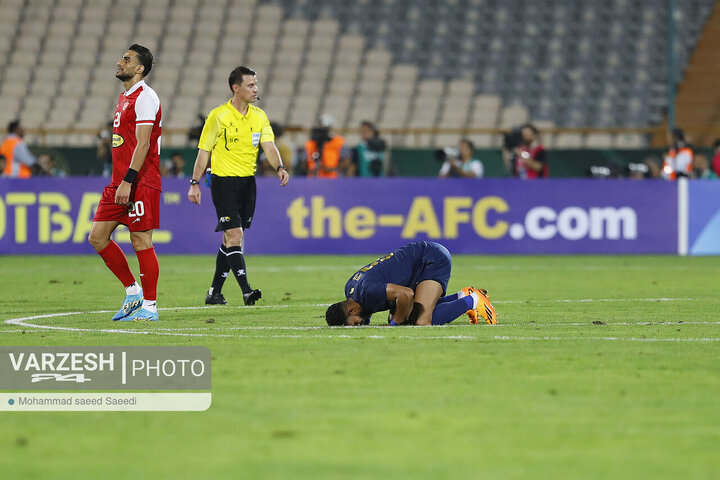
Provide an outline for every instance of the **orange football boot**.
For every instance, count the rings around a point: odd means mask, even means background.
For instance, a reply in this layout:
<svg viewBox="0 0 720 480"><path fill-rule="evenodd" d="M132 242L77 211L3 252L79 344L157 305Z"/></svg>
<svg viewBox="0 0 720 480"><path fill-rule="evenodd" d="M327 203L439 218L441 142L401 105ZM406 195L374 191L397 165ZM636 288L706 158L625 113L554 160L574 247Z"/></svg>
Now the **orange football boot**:
<svg viewBox="0 0 720 480"><path fill-rule="evenodd" d="M466 314L470 320L469 324L477 324L479 319L478 318L477 310L471 309L466 312ZM466 296L470 296L474 292L479 292L478 290L471 286L460 289Z"/></svg>
<svg viewBox="0 0 720 480"><path fill-rule="evenodd" d="M462 292L469 296L472 292L477 293L479 300L477 308L473 310L468 310L466 313L470 319L470 324L475 324L479 323L479 318L481 317L485 320L487 324L494 325L498 323L497 318L497 314L494 307L490 302L486 289L479 289L472 287L467 287L462 289Z"/></svg>

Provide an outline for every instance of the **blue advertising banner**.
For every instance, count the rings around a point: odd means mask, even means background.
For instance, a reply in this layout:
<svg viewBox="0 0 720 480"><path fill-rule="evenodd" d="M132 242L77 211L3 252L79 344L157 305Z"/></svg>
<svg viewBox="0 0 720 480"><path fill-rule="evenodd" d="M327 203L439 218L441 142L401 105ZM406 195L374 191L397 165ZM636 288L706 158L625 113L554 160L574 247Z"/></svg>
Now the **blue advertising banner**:
<svg viewBox="0 0 720 480"><path fill-rule="evenodd" d="M253 223L246 236L246 249L254 254L366 254L390 251L409 241L429 239L443 243L455 254L529 254L676 253L678 233L677 185L672 182L648 181L599 181L590 179L527 181L508 179L346 179L330 180L293 178L288 186L280 187L276 178L258 178L258 201ZM94 212L107 178L35 178L24 180L0 179L0 254L81 254L94 252L87 241ZM216 219L209 189L202 187L203 197L201 207L187 201L188 182L183 179L164 179L161 206L161 228L153 234L158 254L213 254L222 239L214 230ZM122 226L114 238L127 252L131 251L128 231Z"/></svg>
<svg viewBox="0 0 720 480"><path fill-rule="evenodd" d="M698 181L689 181L688 229L689 251L690 255L720 255L720 182L714 181Z"/></svg>

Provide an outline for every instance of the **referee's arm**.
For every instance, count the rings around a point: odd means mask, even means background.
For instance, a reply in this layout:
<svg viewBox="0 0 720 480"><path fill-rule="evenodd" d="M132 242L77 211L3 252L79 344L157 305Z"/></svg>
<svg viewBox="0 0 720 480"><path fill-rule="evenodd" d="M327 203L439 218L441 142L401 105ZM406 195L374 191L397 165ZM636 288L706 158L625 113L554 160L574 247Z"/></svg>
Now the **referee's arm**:
<svg viewBox="0 0 720 480"><path fill-rule="evenodd" d="M209 158L209 152L201 148L200 148L194 165L191 184L188 193L188 199L193 203L200 205L201 201L201 192L198 183L202 178L205 173Z"/></svg>
<svg viewBox="0 0 720 480"><path fill-rule="evenodd" d="M289 175L285 169L285 167L282 163L279 153L275 144L271 141L261 142L261 146L271 166L276 170L278 177L281 181L281 186L286 186L289 180Z"/></svg>

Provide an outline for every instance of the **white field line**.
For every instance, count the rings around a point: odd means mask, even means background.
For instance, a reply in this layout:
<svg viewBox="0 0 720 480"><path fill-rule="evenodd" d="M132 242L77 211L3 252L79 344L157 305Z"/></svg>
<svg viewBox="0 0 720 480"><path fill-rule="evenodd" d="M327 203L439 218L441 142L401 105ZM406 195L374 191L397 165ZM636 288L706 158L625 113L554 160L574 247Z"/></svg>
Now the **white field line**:
<svg viewBox="0 0 720 480"><path fill-rule="evenodd" d="M650 266L642 265L628 265L620 267L615 265L593 264L587 264L570 267L567 265L554 265L550 264L538 265L507 264L509 265L477 265L465 268L482 271L552 271L559 270L566 271L569 269L573 271L598 271L621 270L651 270L655 268ZM284 266L254 266L252 271L259 271L271 273L304 272L321 271L345 271L351 276L358 268L358 264L344 266L330 265L306 265ZM668 267L673 270L688 270L697 266L679 265L672 265Z"/></svg>
<svg viewBox="0 0 720 480"><path fill-rule="evenodd" d="M492 301L493 304L520 304L555 303L584 303L607 302L662 302L685 301L694 301L694 298L678 298L661 297L657 298L625 298L603 299L558 299L550 300L536 299L526 300Z"/></svg>
<svg viewBox="0 0 720 480"><path fill-rule="evenodd" d="M300 326L231 326L220 328L224 331L261 330L295 330L302 331L350 328L356 331L355 327ZM649 326L656 325L660 326L709 325L720 325L720 321L684 321L680 323L678 322L607 322L603 325L598 326L592 325L595 329L605 326ZM591 326L591 321L586 322L563 323L551 324L529 323L502 323L492 328L532 327L558 327L560 328L568 326L587 327ZM177 328L154 328L153 331L190 331L207 330L203 327L181 327ZM441 326L436 326L435 328L453 329L454 328L474 328L483 327L487 325L473 325L464 323L462 324L448 324ZM387 328L383 325L369 325L363 327L363 329L382 328Z"/></svg>
<svg viewBox="0 0 720 480"><path fill-rule="evenodd" d="M237 338L259 338L252 335L211 333L193 333L197 330L204 330L200 327L158 328L151 330L127 330L118 328L94 329L30 323L34 320L81 315L113 313L114 311L101 310L88 312L69 312L39 315L5 320L5 324L40 330L51 330L84 333L99 333L141 335L208 337ZM642 339L611 337L574 338L570 337L524 337L494 336L498 340L577 340L648 341L720 341L720 339L695 339L691 338L679 339ZM369 338L436 339L474 339L479 337L457 335L443 336L372 335L359 337L355 335L336 334L322 336L318 338ZM238 326L225 328L221 330L258 330L262 331L275 330L341 330L355 327L296 326ZM692 298L663 298L627 299L577 299L547 300L551 303L621 302L634 301L692 301ZM548 324L501 324L494 328L519 326L548 327L577 326L590 326L589 322L583 323ZM239 308L278 308L301 307L322 307L328 304L304 304L302 305L269 305ZM681 325L676 322L640 322L636 323L624 322L622 323L608 323L608 325ZM202 310L222 308L229 308L220 306L200 306L196 307L183 307L165 308L159 310ZM300 338L301 335L286 335L267 335L263 338ZM440 328L452 328L475 327L467 324L460 325L446 325ZM684 322L681 324L720 324L720 322ZM3 333L20 333L24 330L0 330ZM363 327L368 328L383 329L388 327L380 326ZM522 301L508 301L499 303L525 303Z"/></svg>
<svg viewBox="0 0 720 480"><path fill-rule="evenodd" d="M582 303L605 302L662 302L685 301L693 301L697 299L688 297L683 298L663 297L655 298L625 298L603 299L543 299L521 300L501 300L491 302L494 304L515 304L538 303ZM212 309L226 309L230 308L251 309L292 308L290 307L326 307L331 304L326 303L321 303L317 304L298 304L266 305L257 305L249 307L243 306L222 306L218 305L212 306L169 307L164 308L159 310L189 310ZM115 311L99 311L96 313L109 313ZM87 312L91 314L96 312Z"/></svg>
<svg viewBox="0 0 720 480"><path fill-rule="evenodd" d="M625 337L574 337L528 336L519 337L509 336L494 336L493 338L497 340L511 340L516 341L520 340L535 341L618 341L641 342L720 342L720 338L647 338Z"/></svg>

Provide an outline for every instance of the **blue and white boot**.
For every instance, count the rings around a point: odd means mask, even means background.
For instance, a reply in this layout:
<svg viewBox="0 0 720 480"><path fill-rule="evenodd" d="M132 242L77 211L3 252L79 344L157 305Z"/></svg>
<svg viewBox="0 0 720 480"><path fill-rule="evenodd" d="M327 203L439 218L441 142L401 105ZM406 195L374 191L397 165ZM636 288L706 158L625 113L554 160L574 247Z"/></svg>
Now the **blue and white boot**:
<svg viewBox="0 0 720 480"><path fill-rule="evenodd" d="M134 312L143 305L143 294L142 289L138 294L130 295L126 296L123 302L122 308L113 316L112 320L114 321L123 320Z"/></svg>
<svg viewBox="0 0 720 480"><path fill-rule="evenodd" d="M159 316L157 312L152 312L144 308L140 308L128 316L120 320L123 321L131 321L135 322L140 321L159 321Z"/></svg>

